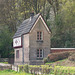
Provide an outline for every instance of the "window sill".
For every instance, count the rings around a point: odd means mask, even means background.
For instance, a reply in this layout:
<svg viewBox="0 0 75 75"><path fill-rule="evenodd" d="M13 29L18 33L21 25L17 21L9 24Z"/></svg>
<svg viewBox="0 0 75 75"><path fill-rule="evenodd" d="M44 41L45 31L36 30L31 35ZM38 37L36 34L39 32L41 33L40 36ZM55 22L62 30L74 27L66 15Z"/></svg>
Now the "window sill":
<svg viewBox="0 0 75 75"><path fill-rule="evenodd" d="M43 60L43 58L37 57L37 60Z"/></svg>
<svg viewBox="0 0 75 75"><path fill-rule="evenodd" d="M43 40L38 40L35 42L43 42Z"/></svg>

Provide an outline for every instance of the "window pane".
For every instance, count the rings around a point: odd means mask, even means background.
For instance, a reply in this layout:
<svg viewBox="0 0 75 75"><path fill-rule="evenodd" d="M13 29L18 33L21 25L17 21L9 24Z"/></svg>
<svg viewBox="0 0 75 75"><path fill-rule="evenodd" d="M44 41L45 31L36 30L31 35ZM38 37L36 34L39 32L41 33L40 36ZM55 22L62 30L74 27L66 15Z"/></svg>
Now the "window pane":
<svg viewBox="0 0 75 75"><path fill-rule="evenodd" d="M42 39L42 35L43 37L42 32L38 31L40 32L37 32L37 40L42 40L43 38Z"/></svg>
<svg viewBox="0 0 75 75"><path fill-rule="evenodd" d="M39 40L39 32L37 32L37 40Z"/></svg>
<svg viewBox="0 0 75 75"><path fill-rule="evenodd" d="M37 57L39 57L39 54L37 54Z"/></svg>
<svg viewBox="0 0 75 75"><path fill-rule="evenodd" d="M42 57L42 55L39 56Z"/></svg>
<svg viewBox="0 0 75 75"><path fill-rule="evenodd" d="M37 49L37 57L42 58L43 56L43 50L41 49Z"/></svg>
<svg viewBox="0 0 75 75"><path fill-rule="evenodd" d="M17 50L16 53L16 58L19 58L19 50Z"/></svg>
<svg viewBox="0 0 75 75"><path fill-rule="evenodd" d="M40 32L40 40L42 40L42 32Z"/></svg>

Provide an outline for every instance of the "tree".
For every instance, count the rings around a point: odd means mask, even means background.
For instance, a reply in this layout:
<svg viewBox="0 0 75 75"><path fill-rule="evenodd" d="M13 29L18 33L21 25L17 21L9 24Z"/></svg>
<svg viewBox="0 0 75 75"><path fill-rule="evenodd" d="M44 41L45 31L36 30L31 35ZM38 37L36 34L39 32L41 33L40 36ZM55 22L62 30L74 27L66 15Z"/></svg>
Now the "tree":
<svg viewBox="0 0 75 75"><path fill-rule="evenodd" d="M4 58L8 57L7 58L12 56L13 54L12 39L11 36L13 35L7 30L4 29L0 31L0 51L1 57L6 57Z"/></svg>

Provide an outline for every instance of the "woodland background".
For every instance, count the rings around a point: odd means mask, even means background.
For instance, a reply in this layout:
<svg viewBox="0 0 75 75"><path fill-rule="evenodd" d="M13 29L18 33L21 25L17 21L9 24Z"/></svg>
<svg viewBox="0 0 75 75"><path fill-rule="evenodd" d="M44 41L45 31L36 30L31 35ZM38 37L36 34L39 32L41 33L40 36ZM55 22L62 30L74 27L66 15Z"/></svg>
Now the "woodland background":
<svg viewBox="0 0 75 75"><path fill-rule="evenodd" d="M52 32L51 39L51 47L56 48L75 48L75 0L0 0L0 53L1 57L13 57L14 51L13 52L12 42L12 38L17 29L24 20L30 17L31 10L32 11L33 11L36 13L34 14L41 13L46 23L47 23L50 28Z"/></svg>

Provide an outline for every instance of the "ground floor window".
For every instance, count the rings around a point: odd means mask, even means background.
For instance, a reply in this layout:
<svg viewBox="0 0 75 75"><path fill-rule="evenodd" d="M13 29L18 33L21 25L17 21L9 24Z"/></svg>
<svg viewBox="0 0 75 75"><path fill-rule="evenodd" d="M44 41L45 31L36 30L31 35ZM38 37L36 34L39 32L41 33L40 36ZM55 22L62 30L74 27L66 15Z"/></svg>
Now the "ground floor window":
<svg viewBox="0 0 75 75"><path fill-rule="evenodd" d="M37 58L43 58L43 49L37 49Z"/></svg>
<svg viewBox="0 0 75 75"><path fill-rule="evenodd" d="M17 50L16 53L16 58L19 58L19 50Z"/></svg>

